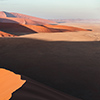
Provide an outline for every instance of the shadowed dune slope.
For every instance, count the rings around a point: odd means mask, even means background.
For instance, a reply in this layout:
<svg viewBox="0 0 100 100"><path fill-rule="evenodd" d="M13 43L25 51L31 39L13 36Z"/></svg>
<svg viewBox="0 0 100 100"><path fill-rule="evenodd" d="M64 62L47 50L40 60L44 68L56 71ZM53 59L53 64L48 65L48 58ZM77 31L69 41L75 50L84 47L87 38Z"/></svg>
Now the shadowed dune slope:
<svg viewBox="0 0 100 100"><path fill-rule="evenodd" d="M24 26L20 24L14 23L0 23L0 30L11 34L20 35L24 34L28 33L26 34L31 33L37 33L37 32L31 29Z"/></svg>
<svg viewBox="0 0 100 100"><path fill-rule="evenodd" d="M13 37L16 36L11 34L1 31L0 31L0 37Z"/></svg>
<svg viewBox="0 0 100 100"><path fill-rule="evenodd" d="M17 23L21 24L34 25L41 25L45 24L45 23L37 21L29 20L31 19L19 18L7 17L0 17L0 22L5 23Z"/></svg>
<svg viewBox="0 0 100 100"><path fill-rule="evenodd" d="M24 22L26 20L24 19L30 20L34 22L37 22L37 24L56 24L56 22L44 19L31 16L17 13L14 13L2 11L0 13L0 17L2 17L11 18L9 17L13 18L13 21L15 17L16 18L19 18L21 20L20 18L23 18ZM19 20L18 19L15 19L15 20ZM27 22L27 24L28 24L28 23ZM32 24L32 23L31 22L31 24ZM33 22L33 24L34 24L34 23ZM19 21L19 22L20 22L20 21Z"/></svg>
<svg viewBox="0 0 100 100"><path fill-rule="evenodd" d="M59 90L76 97L85 100L100 100L100 42L81 42L55 41L47 41L31 39L19 38L11 38L5 39L1 38L0 41L0 65L4 68L6 68L17 73L22 74L40 82L51 87Z"/></svg>
<svg viewBox="0 0 100 100"><path fill-rule="evenodd" d="M84 29L76 27L69 26L59 25L44 25L45 27L58 29L64 29L70 32L81 31L87 31L87 29Z"/></svg>
<svg viewBox="0 0 100 100"><path fill-rule="evenodd" d="M77 98L76 98L63 93L63 92L58 91L44 85L29 78L24 76L22 76L22 80L23 79L27 81L23 86L24 87L22 87L14 93L13 94L12 98L10 99L13 100L82 100Z"/></svg>

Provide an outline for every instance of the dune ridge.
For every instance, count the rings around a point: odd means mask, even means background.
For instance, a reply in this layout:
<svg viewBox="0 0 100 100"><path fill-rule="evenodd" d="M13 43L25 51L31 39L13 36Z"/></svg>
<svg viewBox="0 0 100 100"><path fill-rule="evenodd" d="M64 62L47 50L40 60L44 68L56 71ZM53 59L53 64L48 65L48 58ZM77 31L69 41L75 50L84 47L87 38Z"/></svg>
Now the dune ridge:
<svg viewBox="0 0 100 100"><path fill-rule="evenodd" d="M28 22L24 24L32 24L34 25L34 22L36 24L35 22L38 22L36 23L41 25L42 23L42 25L45 24L58 24L56 22L44 19L31 16L23 14L15 13L8 12L2 11L0 13L0 17L4 17L6 19L6 18L11 19L16 21L17 20L20 24L22 22L20 20L24 19L23 20ZM31 23L29 22L32 21ZM16 18L17 18L18 19L16 19ZM5 20L5 21L6 21L7 20ZM32 23L32 22L33 22L33 23Z"/></svg>

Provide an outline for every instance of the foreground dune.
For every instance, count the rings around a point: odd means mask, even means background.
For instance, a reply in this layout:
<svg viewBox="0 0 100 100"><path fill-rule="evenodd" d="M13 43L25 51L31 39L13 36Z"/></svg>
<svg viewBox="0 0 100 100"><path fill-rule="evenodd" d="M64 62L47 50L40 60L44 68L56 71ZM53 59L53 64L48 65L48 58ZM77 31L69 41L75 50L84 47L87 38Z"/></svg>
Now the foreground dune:
<svg viewBox="0 0 100 100"><path fill-rule="evenodd" d="M76 98L75 98L66 94L60 92L48 87L33 80L31 80L31 79L24 76L22 78L25 80L21 80L21 76L13 73L13 72L0 68L0 100L10 100L8 99L13 100L81 100ZM26 79L27 81L27 82L25 81ZM13 97L12 95L13 92ZM23 84L23 88L22 86ZM20 90L17 90L18 89Z"/></svg>
<svg viewBox="0 0 100 100"><path fill-rule="evenodd" d="M34 92L33 88L30 89L30 86L33 87L33 80L35 80L43 84L63 92L66 94L69 94L75 97L79 98L83 100L100 100L100 48L100 24L96 25L84 24L83 26L79 26L82 28L89 28L93 30L93 31L74 32L54 33L48 34L50 33L32 34L24 35L19 37L11 38L0 38L0 65L4 68L10 69L14 72L30 77L32 79L31 83L26 77L22 78L29 81L28 85L27 83L19 90L13 94L13 100L17 100L15 98L19 97L18 99L22 97L24 98L23 93L27 94L31 97L33 98L33 96L29 94L33 92ZM74 22L73 25L71 22L70 27L71 25L75 26ZM43 95L42 94L43 98L45 97L44 93ZM30 91L26 93L27 89L28 90ZM77 24L76 27L79 27ZM49 97L53 98L52 96ZM21 95L19 94L22 93ZM29 99L32 100L34 99Z"/></svg>
<svg viewBox="0 0 100 100"><path fill-rule="evenodd" d="M39 40L32 39L16 38L10 38L8 39L0 39L0 65L17 73L19 73L29 77L53 88L57 89L66 93L82 99L85 100L99 100L100 98L100 91L99 93L100 87L100 79L99 81L100 65L100 47L99 42L66 42L62 41L55 42Z"/></svg>
<svg viewBox="0 0 100 100"><path fill-rule="evenodd" d="M4 69L0 68L0 100L9 100L11 97L13 92L15 91L23 85L26 81L25 80L21 80L21 76L19 75L14 74L14 73Z"/></svg>
<svg viewBox="0 0 100 100"><path fill-rule="evenodd" d="M68 95L64 93L51 88L46 86L47 85L44 85L40 83L29 78L25 76L22 76L23 79L27 81L23 87L14 93L13 94L12 98L10 99L13 100L82 100Z"/></svg>

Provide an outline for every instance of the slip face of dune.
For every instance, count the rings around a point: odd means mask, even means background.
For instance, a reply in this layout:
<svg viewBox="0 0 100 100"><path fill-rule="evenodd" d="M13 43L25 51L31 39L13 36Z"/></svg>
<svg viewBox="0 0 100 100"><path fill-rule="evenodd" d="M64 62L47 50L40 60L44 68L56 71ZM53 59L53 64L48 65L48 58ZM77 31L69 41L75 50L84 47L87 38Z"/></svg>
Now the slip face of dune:
<svg viewBox="0 0 100 100"><path fill-rule="evenodd" d="M13 93L13 96L11 100L82 100L80 99L79 99L64 93L55 89L49 87L41 83L31 79L25 76L22 76L22 80L23 79L27 81L23 87L17 91Z"/></svg>
<svg viewBox="0 0 100 100"><path fill-rule="evenodd" d="M14 73L10 71L0 68L0 100L9 100L11 97L13 92L20 88L26 81L25 80L21 80L21 76Z"/></svg>
<svg viewBox="0 0 100 100"><path fill-rule="evenodd" d="M19 18L7 17L0 17L0 22L5 23L16 23L30 25L44 25L45 23L37 21L33 20L35 21L28 19L23 18Z"/></svg>
<svg viewBox="0 0 100 100"><path fill-rule="evenodd" d="M11 34L1 31L0 31L0 37L13 37L16 36Z"/></svg>

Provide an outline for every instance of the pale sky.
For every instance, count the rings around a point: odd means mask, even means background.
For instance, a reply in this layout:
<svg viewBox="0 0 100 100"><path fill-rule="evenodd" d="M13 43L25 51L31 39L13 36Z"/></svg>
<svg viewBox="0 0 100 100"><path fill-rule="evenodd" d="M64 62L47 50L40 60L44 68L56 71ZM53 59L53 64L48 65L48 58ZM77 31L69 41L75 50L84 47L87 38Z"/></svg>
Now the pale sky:
<svg viewBox="0 0 100 100"><path fill-rule="evenodd" d="M100 0L0 0L0 11L14 12L19 13L25 14L37 17L49 19L78 19L76 18L85 19L100 19Z"/></svg>

